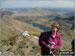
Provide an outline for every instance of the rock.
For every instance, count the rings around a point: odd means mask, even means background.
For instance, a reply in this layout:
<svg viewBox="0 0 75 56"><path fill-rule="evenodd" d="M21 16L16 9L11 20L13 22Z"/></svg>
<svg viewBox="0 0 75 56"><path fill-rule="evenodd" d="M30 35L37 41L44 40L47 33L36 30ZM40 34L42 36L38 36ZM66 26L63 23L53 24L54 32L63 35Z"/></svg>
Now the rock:
<svg viewBox="0 0 75 56"><path fill-rule="evenodd" d="M11 48L13 47L11 46L3 46L2 50L5 51L6 51Z"/></svg>
<svg viewBox="0 0 75 56"><path fill-rule="evenodd" d="M0 56L2 53L3 52L0 52Z"/></svg>
<svg viewBox="0 0 75 56"><path fill-rule="evenodd" d="M29 36L28 31L26 31L21 34L24 36Z"/></svg>
<svg viewBox="0 0 75 56"><path fill-rule="evenodd" d="M13 31L16 29L11 29Z"/></svg>
<svg viewBox="0 0 75 56"><path fill-rule="evenodd" d="M34 38L38 39L40 37L34 36Z"/></svg>
<svg viewBox="0 0 75 56"><path fill-rule="evenodd" d="M6 52L2 52L4 53L0 56L14 56L14 53L7 51Z"/></svg>
<svg viewBox="0 0 75 56"><path fill-rule="evenodd" d="M40 53L37 53L36 56L40 56Z"/></svg>
<svg viewBox="0 0 75 56"><path fill-rule="evenodd" d="M20 47L16 44L14 45L13 46L11 50L13 50L13 51L19 48Z"/></svg>
<svg viewBox="0 0 75 56"><path fill-rule="evenodd" d="M16 44L19 44L22 40L23 42L23 38L19 37L17 37L16 40Z"/></svg>

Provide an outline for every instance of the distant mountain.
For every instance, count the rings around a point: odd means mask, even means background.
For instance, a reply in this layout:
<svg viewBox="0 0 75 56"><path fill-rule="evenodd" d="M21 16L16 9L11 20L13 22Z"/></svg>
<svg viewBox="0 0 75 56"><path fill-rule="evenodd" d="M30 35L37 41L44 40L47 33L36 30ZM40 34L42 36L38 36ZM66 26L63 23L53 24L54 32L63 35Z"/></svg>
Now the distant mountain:
<svg viewBox="0 0 75 56"><path fill-rule="evenodd" d="M31 17L49 17L47 18L52 17L61 16L65 17L69 16L69 17L74 15L74 10L72 9L73 10L69 9L63 9L57 8L59 9L55 8L17 8L13 9L5 9L5 11L1 13L6 13L6 14L14 16L14 17L17 16ZM14 14L13 15L13 13L14 13Z"/></svg>
<svg viewBox="0 0 75 56"><path fill-rule="evenodd" d="M68 11L63 14L69 17L74 16L74 11Z"/></svg>
<svg viewBox="0 0 75 56"><path fill-rule="evenodd" d="M53 14L53 12L44 10L40 8L31 8L26 11L24 12L18 12L12 16L23 16L30 17L34 17L45 16Z"/></svg>
<svg viewBox="0 0 75 56"><path fill-rule="evenodd" d="M0 16L3 17L3 15L8 14L6 15L10 15L14 14L14 12L10 10L0 10Z"/></svg>
<svg viewBox="0 0 75 56"><path fill-rule="evenodd" d="M74 20L74 16L73 16L68 19L69 20Z"/></svg>

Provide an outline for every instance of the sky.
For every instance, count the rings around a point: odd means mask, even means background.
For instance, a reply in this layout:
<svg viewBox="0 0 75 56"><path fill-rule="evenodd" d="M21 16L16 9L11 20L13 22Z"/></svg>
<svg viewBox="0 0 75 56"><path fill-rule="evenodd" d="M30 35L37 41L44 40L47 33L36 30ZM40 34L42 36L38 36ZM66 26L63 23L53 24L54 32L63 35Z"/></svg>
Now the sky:
<svg viewBox="0 0 75 56"><path fill-rule="evenodd" d="M74 8L74 0L0 0L0 8L31 8L40 7L53 8Z"/></svg>

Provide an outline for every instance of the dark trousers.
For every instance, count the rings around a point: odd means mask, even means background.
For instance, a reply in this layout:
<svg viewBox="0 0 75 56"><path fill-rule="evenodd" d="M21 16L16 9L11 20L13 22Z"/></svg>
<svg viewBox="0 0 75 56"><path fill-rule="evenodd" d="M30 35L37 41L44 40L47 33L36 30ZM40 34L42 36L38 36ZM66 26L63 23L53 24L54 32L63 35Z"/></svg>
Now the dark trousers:
<svg viewBox="0 0 75 56"><path fill-rule="evenodd" d="M49 52L43 51L41 49L41 55L44 56L52 56L52 54L48 53Z"/></svg>

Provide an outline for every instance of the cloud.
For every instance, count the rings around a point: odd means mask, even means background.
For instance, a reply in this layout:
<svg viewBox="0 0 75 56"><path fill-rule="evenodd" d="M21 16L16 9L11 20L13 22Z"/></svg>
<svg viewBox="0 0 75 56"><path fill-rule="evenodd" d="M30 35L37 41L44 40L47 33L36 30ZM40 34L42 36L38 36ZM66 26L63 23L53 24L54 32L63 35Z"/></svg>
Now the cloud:
<svg viewBox="0 0 75 56"><path fill-rule="evenodd" d="M3 8L21 8L34 7L43 7L56 8L74 8L74 0L1 0L0 4L1 2L0 7Z"/></svg>
<svg viewBox="0 0 75 56"><path fill-rule="evenodd" d="M68 8L74 8L74 2L72 1L40 1L39 4L40 5L43 7L55 7Z"/></svg>

